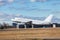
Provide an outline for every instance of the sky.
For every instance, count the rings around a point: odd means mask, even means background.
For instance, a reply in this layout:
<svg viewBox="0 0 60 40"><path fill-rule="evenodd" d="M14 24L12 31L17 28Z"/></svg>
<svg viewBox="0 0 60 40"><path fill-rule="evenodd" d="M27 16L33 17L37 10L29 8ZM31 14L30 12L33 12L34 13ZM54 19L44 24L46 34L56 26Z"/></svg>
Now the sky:
<svg viewBox="0 0 60 40"><path fill-rule="evenodd" d="M25 16L38 17L42 17L46 16L46 17L51 14L52 14L57 17L60 18L60 0L0 0L0 16L2 13L7 14L11 14L9 15L13 14L18 15L16 14Z"/></svg>
<svg viewBox="0 0 60 40"><path fill-rule="evenodd" d="M20 15L34 17L46 17L51 14L58 18L60 18L60 5L60 0L0 0L0 22L9 22L10 23L12 21L6 21L8 20L14 16L15 16L15 17ZM59 20L58 22L60 22L60 19ZM8 14L8 15L7 16L7 14Z"/></svg>

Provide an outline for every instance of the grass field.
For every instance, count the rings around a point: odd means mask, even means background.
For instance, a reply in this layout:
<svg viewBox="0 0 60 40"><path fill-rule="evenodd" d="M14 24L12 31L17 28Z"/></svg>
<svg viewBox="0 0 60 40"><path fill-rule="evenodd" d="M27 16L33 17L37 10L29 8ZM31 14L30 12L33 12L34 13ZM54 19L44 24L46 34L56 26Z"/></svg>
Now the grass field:
<svg viewBox="0 0 60 40"><path fill-rule="evenodd" d="M21 29L12 28L10 29L4 29L0 30L0 40L36 40L49 39L59 39L60 37L60 28L38 28L30 29L32 28L28 29L23 29L19 28Z"/></svg>

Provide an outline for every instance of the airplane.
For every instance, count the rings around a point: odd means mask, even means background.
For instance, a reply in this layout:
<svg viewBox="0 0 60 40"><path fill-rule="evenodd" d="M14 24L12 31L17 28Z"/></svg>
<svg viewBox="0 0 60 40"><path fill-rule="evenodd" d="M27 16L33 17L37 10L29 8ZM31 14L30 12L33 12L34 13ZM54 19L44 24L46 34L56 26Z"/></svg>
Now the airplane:
<svg viewBox="0 0 60 40"><path fill-rule="evenodd" d="M26 23L30 21L32 21L32 24L50 24L53 17L52 13L51 15L50 15L43 21L39 20L35 20L26 18L18 18L10 19L15 22Z"/></svg>

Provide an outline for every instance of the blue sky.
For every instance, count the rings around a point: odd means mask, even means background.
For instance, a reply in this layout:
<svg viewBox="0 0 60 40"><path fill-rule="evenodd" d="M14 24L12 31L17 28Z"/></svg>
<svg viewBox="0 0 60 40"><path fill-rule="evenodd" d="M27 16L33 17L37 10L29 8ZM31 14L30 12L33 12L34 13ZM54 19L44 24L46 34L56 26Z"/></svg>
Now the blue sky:
<svg viewBox="0 0 60 40"><path fill-rule="evenodd" d="M0 0L0 14L4 13L7 14L19 14L25 16L40 17L47 16L51 14L55 15L56 17L60 18L60 0Z"/></svg>

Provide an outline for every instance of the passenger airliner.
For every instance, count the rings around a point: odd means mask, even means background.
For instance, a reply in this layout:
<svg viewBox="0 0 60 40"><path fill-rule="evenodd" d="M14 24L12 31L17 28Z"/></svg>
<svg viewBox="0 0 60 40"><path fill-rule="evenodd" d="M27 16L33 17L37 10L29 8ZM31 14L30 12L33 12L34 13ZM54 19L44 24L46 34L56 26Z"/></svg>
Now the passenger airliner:
<svg viewBox="0 0 60 40"><path fill-rule="evenodd" d="M31 21L32 21L32 24L50 24L53 17L52 13L51 15L48 16L44 21L38 20L29 19L25 18L17 18L11 19L12 21L17 22L25 23Z"/></svg>

